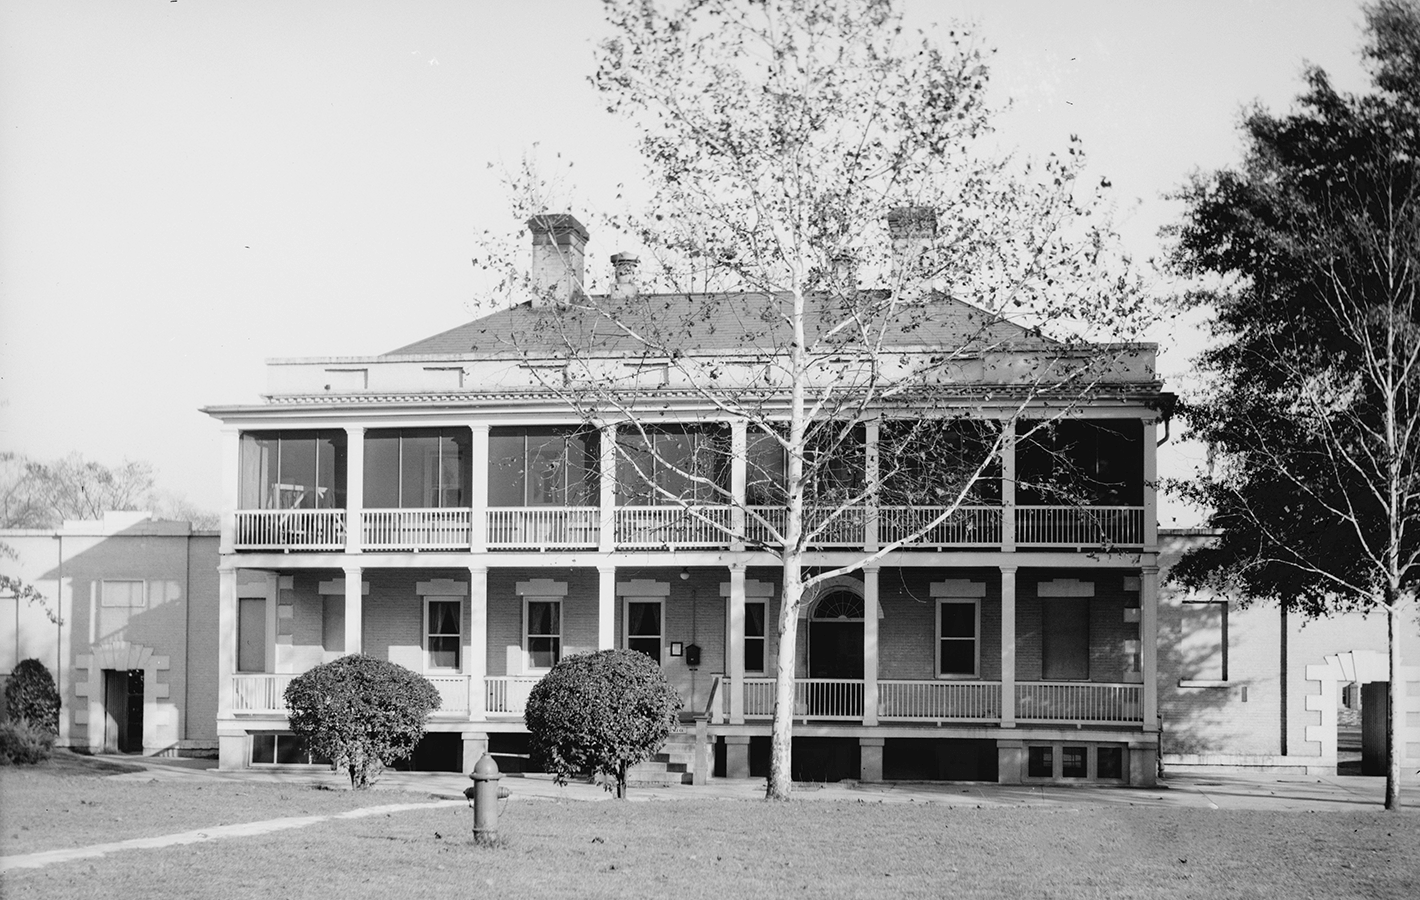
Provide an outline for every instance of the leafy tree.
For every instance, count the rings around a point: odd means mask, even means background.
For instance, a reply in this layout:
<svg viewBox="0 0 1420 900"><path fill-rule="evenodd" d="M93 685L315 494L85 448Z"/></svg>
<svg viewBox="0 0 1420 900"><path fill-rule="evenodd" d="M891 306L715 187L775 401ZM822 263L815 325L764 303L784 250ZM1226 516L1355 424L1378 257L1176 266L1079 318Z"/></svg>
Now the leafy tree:
<svg viewBox="0 0 1420 900"><path fill-rule="evenodd" d="M769 797L790 796L796 622L807 591L860 568L948 521L998 476L1001 451L1107 390L1137 346L1083 342L1130 339L1145 314L1143 290L1111 227L1105 193L1078 180L1084 158L1077 140L1040 163L1002 155L991 142L987 59L964 30L951 31L945 50L923 36L909 37L893 0L701 0L667 3L607 0L612 37L601 44L594 83L639 132L648 210L612 215L607 224L640 243L649 258L642 289L593 294L584 281L557 298L497 247L484 255L508 299L550 308L538 327L512 340L534 372L591 425L615 424L614 457L631 491L657 504L682 506L687 517L743 546L775 552L783 568ZM806 571L806 550L834 531L860 529L868 502L895 480L895 496L933 500L904 514L878 547L841 566ZM694 445L659 424L672 402L694 405L704 417L744 425L744 445L731 427ZM513 178L519 214L556 241L571 222L546 213L547 193L535 176ZM864 433L894 418L891 450L864 461ZM744 460L747 503L737 498L738 460ZM732 509L727 518L697 512L706 502Z"/></svg>
<svg viewBox="0 0 1420 900"><path fill-rule="evenodd" d="M49 620L56 625L62 625L63 621L57 611L50 607L44 595L33 585L18 577L0 572L0 591L12 594L18 604L21 599L28 605L39 605ZM0 542L0 559L16 560L17 555L13 548L4 542Z"/></svg>
<svg viewBox="0 0 1420 900"><path fill-rule="evenodd" d="M52 674L39 659L30 658L21 661L15 667L5 685L4 694L7 714L13 720L22 720L53 735L58 735L61 699Z"/></svg>
<svg viewBox="0 0 1420 900"><path fill-rule="evenodd" d="M65 519L92 520L101 518L105 511L151 510L161 518L190 521L195 528L216 529L218 522L217 514L198 507L179 495L156 489L152 466L145 462L126 461L116 466L107 466L75 453L54 462L40 462L12 452L0 452L0 528L58 528Z"/></svg>
<svg viewBox="0 0 1420 900"><path fill-rule="evenodd" d="M533 688L524 711L535 757L545 764L562 784L570 776L591 772L606 776L618 799L625 799L627 769L655 754L676 728L682 701L654 660L635 650L609 650L563 657Z"/></svg>
<svg viewBox="0 0 1420 900"><path fill-rule="evenodd" d="M1420 156L1420 5L1387 0L1368 8L1365 55L1374 89L1360 96L1336 91L1322 69L1310 68L1295 110L1282 116L1254 108L1242 124L1246 153L1242 166L1196 177L1181 195L1188 205L1171 258L1180 271L1209 280L1183 302L1212 311L1214 341L1198 360L1209 385L1182 408L1186 421L1216 454L1216 465L1183 486L1184 495L1213 510L1209 523L1223 530L1219 545L1189 554L1174 571L1185 585L1236 589L1244 600L1274 600L1309 617L1350 609L1383 611L1388 621L1392 706L1386 808L1400 807L1397 723L1403 714L1393 696L1400 678L1398 636L1420 579Z"/></svg>
<svg viewBox="0 0 1420 900"><path fill-rule="evenodd" d="M410 755L423 736L428 715L441 705L437 690L427 679L399 665L364 655L352 654L316 667L292 679L285 692L291 731L302 738L313 753L330 759L334 768L347 770L353 789L366 789L385 766Z"/></svg>

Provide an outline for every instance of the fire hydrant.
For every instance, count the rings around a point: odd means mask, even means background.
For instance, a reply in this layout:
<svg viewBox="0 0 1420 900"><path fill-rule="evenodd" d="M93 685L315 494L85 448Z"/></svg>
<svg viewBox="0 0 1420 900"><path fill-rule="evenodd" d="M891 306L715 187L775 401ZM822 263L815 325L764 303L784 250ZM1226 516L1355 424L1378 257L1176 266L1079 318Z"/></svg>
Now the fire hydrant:
<svg viewBox="0 0 1420 900"><path fill-rule="evenodd" d="M475 784L463 792L474 810L474 823L473 834L479 843L491 843L497 839L497 801L510 797L510 791L498 784L501 777L497 764L486 751L476 764L469 776Z"/></svg>

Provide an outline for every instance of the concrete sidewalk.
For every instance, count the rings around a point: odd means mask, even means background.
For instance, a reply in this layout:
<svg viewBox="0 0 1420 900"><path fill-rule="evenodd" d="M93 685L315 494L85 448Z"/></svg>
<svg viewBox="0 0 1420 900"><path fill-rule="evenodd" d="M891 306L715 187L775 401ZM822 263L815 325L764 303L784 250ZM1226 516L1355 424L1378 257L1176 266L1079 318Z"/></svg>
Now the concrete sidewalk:
<svg viewBox="0 0 1420 900"><path fill-rule="evenodd" d="M1357 811L1383 808L1384 778L1353 776L1272 775L1263 773L1193 773L1170 776L1155 789L1082 785L1003 785L992 783L903 782L872 784L849 782L796 785L795 799L806 801L937 803L954 806L1008 807L1150 806L1220 810ZM110 760L143 765L144 772L107 777L126 780L181 779L318 784L339 788L349 784L343 775L324 769L218 772L214 761L113 756ZM705 784L630 788L629 798L634 801L667 801L696 799L757 800L764 797L765 779L734 780L714 778ZM514 799L598 801L611 799L611 794L595 784L571 783L560 787L547 775L508 775L501 780ZM471 781L458 773L417 773L386 771L376 784L379 790L407 792L442 799L460 799ZM1412 772L1401 787L1413 797L1420 782Z"/></svg>

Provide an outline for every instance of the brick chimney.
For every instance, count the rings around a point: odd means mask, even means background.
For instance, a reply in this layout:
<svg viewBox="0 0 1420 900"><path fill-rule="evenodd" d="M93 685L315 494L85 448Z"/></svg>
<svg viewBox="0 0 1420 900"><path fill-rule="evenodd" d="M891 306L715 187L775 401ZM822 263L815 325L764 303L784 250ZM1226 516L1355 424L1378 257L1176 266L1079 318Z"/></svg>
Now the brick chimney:
<svg viewBox="0 0 1420 900"><path fill-rule="evenodd" d="M615 279L611 292L612 298L618 300L630 299L636 296L639 292L637 273L639 262L639 256L630 253L622 252L611 256Z"/></svg>
<svg viewBox="0 0 1420 900"><path fill-rule="evenodd" d="M936 211L929 207L897 207L889 211L886 218L891 242L892 282L906 288L915 287L923 280L922 257L925 251L929 249L937 234L937 222Z"/></svg>
<svg viewBox="0 0 1420 900"><path fill-rule="evenodd" d="M536 291L533 302L534 307L561 306L568 304L583 292L584 263L585 247L589 237L587 229L571 214L544 214L528 219L527 226L532 234L532 259L530 276Z"/></svg>

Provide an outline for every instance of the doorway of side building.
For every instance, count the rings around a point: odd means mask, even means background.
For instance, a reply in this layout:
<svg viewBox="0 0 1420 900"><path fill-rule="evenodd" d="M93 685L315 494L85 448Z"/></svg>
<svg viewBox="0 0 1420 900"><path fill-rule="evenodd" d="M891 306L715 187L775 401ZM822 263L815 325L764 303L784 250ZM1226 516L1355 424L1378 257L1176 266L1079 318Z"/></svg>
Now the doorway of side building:
<svg viewBox="0 0 1420 900"><path fill-rule="evenodd" d="M807 646L809 679L853 680L860 683L845 685L809 683L799 704L807 716L862 717L862 680L864 676L863 638L864 634L864 598L849 590L837 589L827 593L815 603L809 620Z"/></svg>
<svg viewBox="0 0 1420 900"><path fill-rule="evenodd" d="M105 669L103 673L104 679L104 751L112 753L141 753L143 745L144 673L142 669L120 670Z"/></svg>

